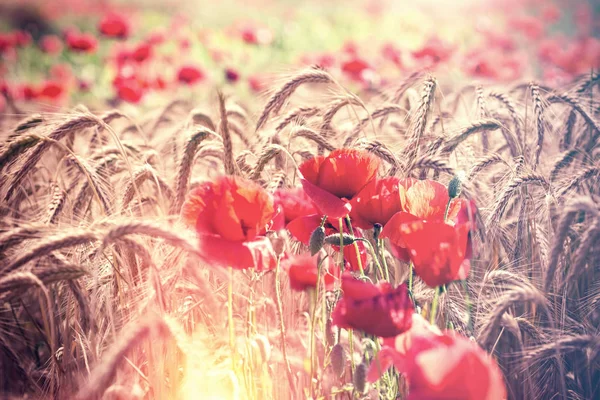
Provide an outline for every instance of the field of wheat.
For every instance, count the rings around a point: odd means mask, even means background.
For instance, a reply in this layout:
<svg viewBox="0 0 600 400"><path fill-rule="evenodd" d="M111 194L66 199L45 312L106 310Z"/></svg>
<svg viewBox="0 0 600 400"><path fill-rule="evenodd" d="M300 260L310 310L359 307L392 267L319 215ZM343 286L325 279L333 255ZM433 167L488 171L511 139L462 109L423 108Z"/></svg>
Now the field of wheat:
<svg viewBox="0 0 600 400"><path fill-rule="evenodd" d="M27 106L3 88L5 112L0 115L0 398L12 399L490 399L599 399L600 390L600 79L594 70L558 82L545 79L452 79L452 74L420 67L395 79L372 80L358 86L321 66L294 66L249 94L221 84L203 86L202 96L166 91L161 106L139 106L117 102L65 101L60 110ZM131 87L118 83L118 97L131 103Z"/></svg>

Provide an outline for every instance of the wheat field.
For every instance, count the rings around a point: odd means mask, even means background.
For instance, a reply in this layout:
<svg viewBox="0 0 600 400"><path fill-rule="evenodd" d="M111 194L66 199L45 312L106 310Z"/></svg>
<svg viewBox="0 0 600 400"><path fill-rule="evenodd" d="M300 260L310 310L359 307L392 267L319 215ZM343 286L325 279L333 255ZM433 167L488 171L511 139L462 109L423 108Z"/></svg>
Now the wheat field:
<svg viewBox="0 0 600 400"><path fill-rule="evenodd" d="M297 167L303 160L344 147L364 149L382 160L380 175L435 179L445 183L460 175L464 197L477 200L480 232L474 239L475 252L466 291L452 285L440 298L437 325L450 327L475 341L495 358L502 371L509 399L600 398L600 224L599 193L600 119L598 74L583 76L559 88L526 81L507 86L457 85L426 73L415 73L398 82L354 94L321 69L311 68L291 74L265 98L239 99L226 91L213 90L206 101L174 100L165 107L131 117L119 108L95 113L80 105L65 113L7 114L1 118L0 186L0 390L7 398L108 399L189 399L400 398L407 388L386 381L367 387L354 366L370 343L340 331L346 373L339 379L332 370L332 336L326 319L310 320L329 305L316 303L308 293L291 292L284 271L235 270L231 272L204 264L193 232L184 226L179 215L187 193L202 181L227 173L254 180L269 191L298 185ZM280 249L297 253L304 248L284 230L269 235ZM422 310L430 309L434 290L415 281L414 299ZM393 283L406 281L409 266L386 253ZM311 345L316 347L318 371L306 366ZM230 353L229 329L235 329L235 354Z"/></svg>

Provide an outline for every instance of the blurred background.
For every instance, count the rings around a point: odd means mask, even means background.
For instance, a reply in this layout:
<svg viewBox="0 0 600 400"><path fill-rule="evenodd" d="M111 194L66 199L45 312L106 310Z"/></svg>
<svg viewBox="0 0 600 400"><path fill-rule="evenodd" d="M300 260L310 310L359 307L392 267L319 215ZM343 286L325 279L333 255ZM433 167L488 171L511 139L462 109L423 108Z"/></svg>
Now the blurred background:
<svg viewBox="0 0 600 400"><path fill-rule="evenodd" d="M470 79L500 82L534 79L554 84L567 81L598 68L600 61L600 0L462 0L446 1L424 0L406 1L374 0L322 1L261 0L239 1L158 1L4 0L0 6L0 81L2 94L0 110L58 107L81 101L99 107L124 103L150 106L175 95L196 93L208 85L229 85L242 96L261 91L277 82L277 77L306 65L318 65L330 71L347 87L364 89L400 79L413 71L426 68L451 81Z"/></svg>

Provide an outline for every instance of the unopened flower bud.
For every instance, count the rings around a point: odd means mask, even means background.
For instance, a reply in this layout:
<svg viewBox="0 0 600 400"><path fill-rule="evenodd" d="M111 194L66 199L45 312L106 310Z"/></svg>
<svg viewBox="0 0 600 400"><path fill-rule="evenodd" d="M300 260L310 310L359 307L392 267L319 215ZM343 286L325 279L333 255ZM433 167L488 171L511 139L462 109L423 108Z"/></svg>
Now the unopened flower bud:
<svg viewBox="0 0 600 400"><path fill-rule="evenodd" d="M380 235L383 228L383 227L381 224L377 223L374 224L374 228L373 235L375 240L378 240L379 236Z"/></svg>
<svg viewBox="0 0 600 400"><path fill-rule="evenodd" d="M363 362L357 366L354 372L353 380L354 388L357 392L361 394L365 393L367 386L367 375L368 365Z"/></svg>
<svg viewBox="0 0 600 400"><path fill-rule="evenodd" d="M309 240L309 248L312 257L320 251L324 244L325 236L325 230L323 226L318 226L312 233Z"/></svg>
<svg viewBox="0 0 600 400"><path fill-rule="evenodd" d="M449 197L453 199L454 198L458 197L461 193L462 189L462 184L461 180L458 176L454 176L451 180L448 185L448 191Z"/></svg>
<svg viewBox="0 0 600 400"><path fill-rule="evenodd" d="M330 354L330 358L333 372L335 376L340 377L343 375L345 368L346 360L345 351L342 345L338 343L339 344L334 345Z"/></svg>
<svg viewBox="0 0 600 400"><path fill-rule="evenodd" d="M329 235L324 238L325 243L332 245L340 245L340 235L338 234L332 234L334 235ZM354 237L344 233L341 240L343 245L346 246L350 245L354 243L355 239Z"/></svg>

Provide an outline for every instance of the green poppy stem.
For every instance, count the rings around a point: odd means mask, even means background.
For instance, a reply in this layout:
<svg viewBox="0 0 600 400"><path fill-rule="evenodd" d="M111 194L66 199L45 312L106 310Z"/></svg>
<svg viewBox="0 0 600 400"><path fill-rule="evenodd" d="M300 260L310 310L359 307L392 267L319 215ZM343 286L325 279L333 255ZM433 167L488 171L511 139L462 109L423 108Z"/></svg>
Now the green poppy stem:
<svg viewBox="0 0 600 400"><path fill-rule="evenodd" d="M233 268L229 266L228 300L228 305L227 309L228 313L229 336L230 348L231 352L232 368L234 374L236 370L235 353L235 329L233 315Z"/></svg>
<svg viewBox="0 0 600 400"><path fill-rule="evenodd" d="M287 356L286 337L285 325L284 321L283 312L283 304L280 283L280 264L281 256L278 256L276 261L275 278L275 286L277 306L279 316L280 328L281 346L282 354L286 369L286 373L291 393L295 393L295 389L294 380L291 369L290 363Z"/></svg>
<svg viewBox="0 0 600 400"><path fill-rule="evenodd" d="M364 270L362 265L362 261L360 255L360 250L356 241L354 241L353 245L355 249L356 252L358 265L361 277L365 275ZM344 217L350 233L354 238L354 234L353 230L349 216ZM343 225L340 225L341 231L343 234Z"/></svg>
<svg viewBox="0 0 600 400"><path fill-rule="evenodd" d="M435 288L434 299L433 297L430 313L430 323L435 325L435 321L437 312L438 304L440 293L440 288L439 286Z"/></svg>

